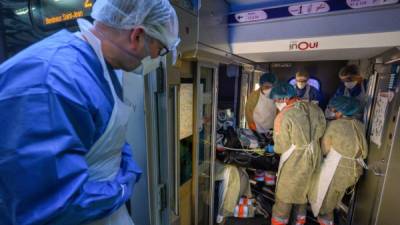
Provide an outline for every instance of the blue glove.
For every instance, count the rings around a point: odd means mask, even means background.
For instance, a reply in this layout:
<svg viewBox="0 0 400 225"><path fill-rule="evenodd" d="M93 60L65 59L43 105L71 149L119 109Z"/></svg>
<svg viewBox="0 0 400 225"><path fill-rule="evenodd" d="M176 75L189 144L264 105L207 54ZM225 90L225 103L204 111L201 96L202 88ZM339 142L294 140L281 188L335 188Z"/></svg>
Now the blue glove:
<svg viewBox="0 0 400 225"><path fill-rule="evenodd" d="M130 198L133 190L134 184L138 182L141 176L142 172L141 170L134 161L132 157L131 150L130 146L127 143L124 147L122 154L122 158L120 171L118 173L115 179L116 182L120 184L123 189L123 196L121 200L125 202Z"/></svg>
<svg viewBox="0 0 400 225"><path fill-rule="evenodd" d="M89 181L83 185L81 192L78 198L73 201L71 205L64 211L60 217L53 220L51 224L60 225L80 224L82 223L96 220L111 214L121 207L131 197L134 185L139 179L142 172L133 160L130 147L127 143L123 148L122 153L122 157L120 169L115 179L108 181Z"/></svg>
<svg viewBox="0 0 400 225"><path fill-rule="evenodd" d="M269 145L265 147L265 151L269 153L274 153L274 145L270 145L269 143Z"/></svg>

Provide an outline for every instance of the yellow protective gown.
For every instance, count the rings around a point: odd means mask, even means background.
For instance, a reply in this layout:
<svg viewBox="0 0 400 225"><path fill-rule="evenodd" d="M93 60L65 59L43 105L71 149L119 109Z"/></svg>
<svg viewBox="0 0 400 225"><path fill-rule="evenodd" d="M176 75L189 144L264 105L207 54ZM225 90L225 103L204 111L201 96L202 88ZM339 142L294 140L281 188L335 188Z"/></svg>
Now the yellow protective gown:
<svg viewBox="0 0 400 225"><path fill-rule="evenodd" d="M256 107L261 93L261 89L259 89L257 90L252 92L248 98L245 107L245 115L247 123L250 124L254 122L254 111Z"/></svg>
<svg viewBox="0 0 400 225"><path fill-rule="evenodd" d="M217 181L223 181L223 184L218 194L219 198L218 216L225 217L233 216L234 210L239 201L240 197L245 196L249 198L252 197L248 175L244 169L234 165L223 164L218 161L217 160L215 164L216 178Z"/></svg>
<svg viewBox="0 0 400 225"><path fill-rule="evenodd" d="M322 140L322 148L324 155L327 155L332 148L343 156L342 157L337 167L332 180L322 204L319 214L324 215L333 212L334 209L342 199L347 189L348 188L354 186L357 182L362 173L362 166L357 161L351 159L361 158L366 159L368 152L368 148L363 124L357 120L353 119L340 119L329 122L328 126ZM318 191L318 186L317 179L314 181L310 192L310 201L315 201ZM318 178L319 173L316 173L314 178Z"/></svg>
<svg viewBox="0 0 400 225"><path fill-rule="evenodd" d="M323 135L326 127L326 122L323 111L315 104L304 102L296 102L286 107L278 115L275 121L274 132L275 152L279 154L283 154L288 151L291 147L295 147L292 153L282 166L280 170L276 188L276 199L284 203L291 204L303 204L307 203L307 195L311 182L312 175L316 168L319 167L322 154L320 147L320 139Z"/></svg>

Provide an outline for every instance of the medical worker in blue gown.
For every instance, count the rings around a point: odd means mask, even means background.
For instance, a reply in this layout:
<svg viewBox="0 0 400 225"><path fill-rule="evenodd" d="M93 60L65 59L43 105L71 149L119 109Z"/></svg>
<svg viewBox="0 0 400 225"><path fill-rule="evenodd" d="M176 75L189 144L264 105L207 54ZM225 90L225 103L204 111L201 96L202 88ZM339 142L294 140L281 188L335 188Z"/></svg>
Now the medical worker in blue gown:
<svg viewBox="0 0 400 225"><path fill-rule="evenodd" d="M122 101L123 88L116 77L114 70L119 69L127 72L124 76L135 74L146 74L159 66L161 56L174 49L179 42L177 15L167 0L97 0L93 8L92 16L95 21L93 25L83 19L79 21L80 32L73 33L63 30L31 46L2 64L0 70L0 225L37 225L41 224L58 225L75 225L79 224L104 225L133 225L124 204L130 198L134 184L138 181L141 171L132 159L131 148L124 142L129 112L133 109Z"/></svg>
<svg viewBox="0 0 400 225"><path fill-rule="evenodd" d="M364 107L367 105L368 99L367 93L368 81L363 78L360 73L359 67L353 64L352 65L348 65L342 68L339 73L339 77L341 82L336 91L333 97L344 96L348 97L352 97L360 101L362 108L358 114L353 117L363 121L363 115ZM334 119L334 112L328 107L325 112L327 119Z"/></svg>
<svg viewBox="0 0 400 225"><path fill-rule="evenodd" d="M367 82L360 74L359 68L355 65L347 65L340 70L339 75L341 82L334 96L344 96L356 98L358 100L363 104L366 102L367 88Z"/></svg>
<svg viewBox="0 0 400 225"><path fill-rule="evenodd" d="M317 104L321 106L323 99L322 95L319 90L318 90L314 87L308 83L310 77L308 72L303 70L301 70L296 73L296 78L295 76L296 82L295 87L297 96L303 100L303 101L310 102Z"/></svg>

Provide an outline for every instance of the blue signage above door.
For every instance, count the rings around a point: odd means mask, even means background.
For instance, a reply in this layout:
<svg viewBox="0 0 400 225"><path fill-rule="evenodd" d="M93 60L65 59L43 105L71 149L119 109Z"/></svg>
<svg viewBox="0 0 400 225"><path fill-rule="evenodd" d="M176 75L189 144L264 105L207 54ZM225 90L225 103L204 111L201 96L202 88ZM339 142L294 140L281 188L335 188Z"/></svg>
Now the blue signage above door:
<svg viewBox="0 0 400 225"><path fill-rule="evenodd" d="M266 21L282 18L318 14L323 14L331 12L335 12L345 10L350 10L375 7L389 5L400 4L399 0L327 0L323 1L319 1L305 2L286 6L280 7L261 9L236 13L233 13L228 16L228 23L233 24L248 23Z"/></svg>

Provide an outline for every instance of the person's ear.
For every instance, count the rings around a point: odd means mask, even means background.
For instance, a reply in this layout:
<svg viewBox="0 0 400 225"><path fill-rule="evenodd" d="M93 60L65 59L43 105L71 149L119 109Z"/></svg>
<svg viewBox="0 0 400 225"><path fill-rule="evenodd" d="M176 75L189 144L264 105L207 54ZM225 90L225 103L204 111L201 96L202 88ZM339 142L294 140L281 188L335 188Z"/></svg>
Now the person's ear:
<svg viewBox="0 0 400 225"><path fill-rule="evenodd" d="M336 113L335 111L335 117L336 119L340 119L343 115L341 112L337 111Z"/></svg>
<svg viewBox="0 0 400 225"><path fill-rule="evenodd" d="M145 33L143 28L139 27L132 29L129 35L129 48L134 51L136 52L143 48L144 44L144 35Z"/></svg>

